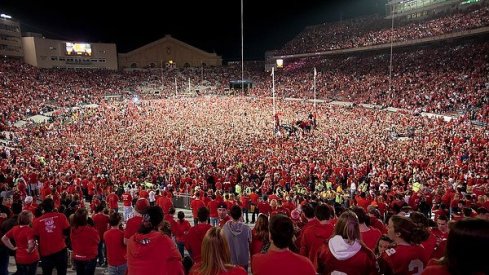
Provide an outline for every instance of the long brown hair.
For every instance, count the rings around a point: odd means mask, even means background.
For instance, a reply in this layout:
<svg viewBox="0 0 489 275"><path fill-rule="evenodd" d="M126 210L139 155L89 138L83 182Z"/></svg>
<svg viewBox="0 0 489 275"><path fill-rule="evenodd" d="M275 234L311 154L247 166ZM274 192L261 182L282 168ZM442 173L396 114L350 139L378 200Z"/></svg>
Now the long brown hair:
<svg viewBox="0 0 489 275"><path fill-rule="evenodd" d="M351 246L356 240L361 241L361 235L359 227L359 221L357 215L353 211L347 210L341 214L335 226L333 235L339 235L348 242Z"/></svg>
<svg viewBox="0 0 489 275"><path fill-rule="evenodd" d="M207 232L203 239L201 251L201 264L198 270L200 275L217 275L218 273L227 271L231 266L231 258L229 249L227 241L222 232L222 229L218 227L211 227Z"/></svg>
<svg viewBox="0 0 489 275"><path fill-rule="evenodd" d="M263 214L259 214L254 228L255 234L259 240L260 240L267 243L269 242L269 223L268 218L267 216Z"/></svg>

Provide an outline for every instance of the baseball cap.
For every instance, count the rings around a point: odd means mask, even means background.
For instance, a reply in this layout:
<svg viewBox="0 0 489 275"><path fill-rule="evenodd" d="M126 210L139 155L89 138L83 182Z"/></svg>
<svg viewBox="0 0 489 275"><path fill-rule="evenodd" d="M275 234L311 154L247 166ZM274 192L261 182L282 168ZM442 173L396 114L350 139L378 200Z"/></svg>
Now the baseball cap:
<svg viewBox="0 0 489 275"><path fill-rule="evenodd" d="M33 197L31 196L26 196L24 202L24 203L28 204L33 202Z"/></svg>
<svg viewBox="0 0 489 275"><path fill-rule="evenodd" d="M143 198L139 198L136 203L135 205L135 209L138 213L142 214L146 214L145 213L150 206L149 201L147 199Z"/></svg>
<svg viewBox="0 0 489 275"><path fill-rule="evenodd" d="M221 208L226 209L227 209L227 205L223 202L219 203L217 208L219 209L223 209Z"/></svg>

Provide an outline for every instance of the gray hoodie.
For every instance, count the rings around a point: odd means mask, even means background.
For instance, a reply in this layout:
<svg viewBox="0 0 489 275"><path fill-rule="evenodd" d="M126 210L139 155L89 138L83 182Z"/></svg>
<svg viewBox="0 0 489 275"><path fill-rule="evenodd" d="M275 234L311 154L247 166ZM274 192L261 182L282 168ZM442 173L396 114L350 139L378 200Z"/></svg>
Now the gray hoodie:
<svg viewBox="0 0 489 275"><path fill-rule="evenodd" d="M224 235L227 239L231 255L231 260L232 264L243 266L248 266L249 258L249 245L251 242L252 235L251 230L248 226L241 222L236 222L230 219L223 227Z"/></svg>

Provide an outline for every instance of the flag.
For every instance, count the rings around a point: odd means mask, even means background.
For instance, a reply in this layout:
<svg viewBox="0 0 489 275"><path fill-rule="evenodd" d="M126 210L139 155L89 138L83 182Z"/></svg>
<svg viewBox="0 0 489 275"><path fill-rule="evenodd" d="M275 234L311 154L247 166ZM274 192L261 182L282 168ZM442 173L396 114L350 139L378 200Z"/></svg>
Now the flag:
<svg viewBox="0 0 489 275"><path fill-rule="evenodd" d="M317 75L316 67L314 67L314 77L318 76Z"/></svg>
<svg viewBox="0 0 489 275"><path fill-rule="evenodd" d="M274 76L274 67L272 67L271 77L272 76Z"/></svg>

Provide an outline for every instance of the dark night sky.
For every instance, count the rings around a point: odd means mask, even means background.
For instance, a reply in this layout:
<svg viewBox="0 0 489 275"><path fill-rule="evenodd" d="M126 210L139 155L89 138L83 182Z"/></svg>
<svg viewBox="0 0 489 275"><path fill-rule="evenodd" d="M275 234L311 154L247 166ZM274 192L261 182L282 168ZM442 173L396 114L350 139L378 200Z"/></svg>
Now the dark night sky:
<svg viewBox="0 0 489 275"><path fill-rule="evenodd" d="M167 0L159 1L136 0L131 1L85 0L62 1L22 0L0 0L0 12L8 14L21 21L22 31L29 31L41 33L48 38L86 42L116 43L119 52L126 52L161 38L166 34L209 52L215 52L226 60L240 60L241 53L240 0L202 1ZM264 51L279 48L302 30L305 26L329 21L333 21L373 13L383 13L385 0L244 0L244 48L245 60L264 60Z"/></svg>

